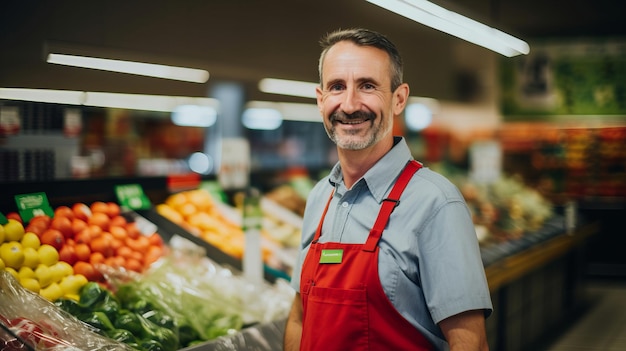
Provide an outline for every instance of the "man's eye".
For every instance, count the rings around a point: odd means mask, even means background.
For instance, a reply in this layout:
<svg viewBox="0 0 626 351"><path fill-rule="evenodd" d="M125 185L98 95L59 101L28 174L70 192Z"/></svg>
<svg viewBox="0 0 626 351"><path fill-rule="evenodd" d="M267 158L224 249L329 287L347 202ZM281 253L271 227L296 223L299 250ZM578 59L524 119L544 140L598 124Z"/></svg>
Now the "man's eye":
<svg viewBox="0 0 626 351"><path fill-rule="evenodd" d="M339 91L344 90L344 86L341 84L334 84L329 87L329 91Z"/></svg>
<svg viewBox="0 0 626 351"><path fill-rule="evenodd" d="M372 84L368 83L364 84L363 83L362 88L363 90L368 91L375 90L376 88L376 86Z"/></svg>

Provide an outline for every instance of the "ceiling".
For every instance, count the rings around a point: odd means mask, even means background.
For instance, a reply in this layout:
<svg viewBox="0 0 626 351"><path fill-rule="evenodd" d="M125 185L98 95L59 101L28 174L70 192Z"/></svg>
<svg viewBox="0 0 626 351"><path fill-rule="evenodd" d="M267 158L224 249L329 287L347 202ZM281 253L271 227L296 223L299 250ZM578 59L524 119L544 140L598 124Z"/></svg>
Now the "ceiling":
<svg viewBox="0 0 626 351"><path fill-rule="evenodd" d="M236 81L245 85L247 98L273 100L277 98L257 91L256 82L263 77L317 81L318 38L333 29L360 26L386 33L397 44L405 59L405 79L411 86L411 94L453 100L458 94L458 78L463 71L474 70L486 58L501 58L496 54L406 19L363 0L153 0L111 1L60 0L54 1L11 0L0 3L0 87L18 87L178 95L206 96L215 82ZM534 41L549 38L564 39L614 37L626 36L621 0L452 0L447 2L435 2L528 41L532 49ZM47 64L43 60L46 47L65 46L75 51L208 69L212 78L205 84L180 82Z"/></svg>

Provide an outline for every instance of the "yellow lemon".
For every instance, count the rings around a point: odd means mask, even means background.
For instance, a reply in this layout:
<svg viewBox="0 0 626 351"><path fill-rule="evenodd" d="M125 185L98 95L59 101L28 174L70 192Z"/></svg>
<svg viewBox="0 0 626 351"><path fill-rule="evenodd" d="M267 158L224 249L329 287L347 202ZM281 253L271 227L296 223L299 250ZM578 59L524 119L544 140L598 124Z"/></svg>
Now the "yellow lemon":
<svg viewBox="0 0 626 351"><path fill-rule="evenodd" d="M24 234L24 229L23 224L13 218L8 219L8 223L4 224L5 240L8 241L20 241Z"/></svg>
<svg viewBox="0 0 626 351"><path fill-rule="evenodd" d="M25 288L38 294L41 288L38 280L34 278L24 278L20 279L20 284Z"/></svg>
<svg viewBox="0 0 626 351"><path fill-rule="evenodd" d="M36 276L34 271L32 268L25 266L23 266L19 268L18 273L20 280L26 278L36 278Z"/></svg>
<svg viewBox="0 0 626 351"><path fill-rule="evenodd" d="M50 266L54 264L59 261L59 254L57 250L57 249L52 246L47 244L42 244L38 250L38 254L40 263Z"/></svg>
<svg viewBox="0 0 626 351"><path fill-rule="evenodd" d="M80 298L80 295L78 294L65 294L64 297L75 301L78 302L79 302Z"/></svg>
<svg viewBox="0 0 626 351"><path fill-rule="evenodd" d="M21 243L24 248L32 248L36 250L40 247L41 243L39 238L35 233L31 232L26 232L23 236L21 240Z"/></svg>
<svg viewBox="0 0 626 351"><path fill-rule="evenodd" d="M39 256L37 250L31 247L26 247L23 249L24 255L24 259L23 266L29 267L33 269L35 269L40 262L39 260Z"/></svg>
<svg viewBox="0 0 626 351"><path fill-rule="evenodd" d="M84 275L78 274L76 275L70 275L63 278L59 284L64 293L65 296L70 295L75 295L79 294L80 289L88 282L87 278Z"/></svg>
<svg viewBox="0 0 626 351"><path fill-rule="evenodd" d="M53 273L50 269L50 267L44 264L39 264L35 270L35 275L39 282L41 287L44 288L48 286L52 283L54 282L52 273Z"/></svg>
<svg viewBox="0 0 626 351"><path fill-rule="evenodd" d="M4 262L0 257L0 270L4 270L6 267Z"/></svg>
<svg viewBox="0 0 626 351"><path fill-rule="evenodd" d="M49 270L52 277L52 281L55 282L60 282L63 278L73 274L73 267L66 262L62 261L59 261L54 264L50 266L49 265Z"/></svg>
<svg viewBox="0 0 626 351"><path fill-rule="evenodd" d="M0 225L0 244L4 242L5 240L5 233L4 226L2 225Z"/></svg>
<svg viewBox="0 0 626 351"><path fill-rule="evenodd" d="M48 300L53 302L63 296L63 291L59 285L58 283L52 283L46 287L40 289L39 293L40 295Z"/></svg>
<svg viewBox="0 0 626 351"><path fill-rule="evenodd" d="M11 242L6 242L0 245L0 257L4 262L7 267L11 267L15 269L19 269L23 264L25 258L23 249L21 243L17 241L9 241Z"/></svg>

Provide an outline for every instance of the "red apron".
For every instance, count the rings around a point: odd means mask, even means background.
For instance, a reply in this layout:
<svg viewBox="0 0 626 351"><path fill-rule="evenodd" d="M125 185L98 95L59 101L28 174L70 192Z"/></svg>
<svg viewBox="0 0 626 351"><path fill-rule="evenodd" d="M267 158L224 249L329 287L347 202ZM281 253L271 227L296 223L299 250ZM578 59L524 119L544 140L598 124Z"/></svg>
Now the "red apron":
<svg viewBox="0 0 626 351"><path fill-rule="evenodd" d="M393 210L399 203L400 195L413 175L422 165L413 160L404 169L393 188L388 198L384 200L373 228L364 244L318 243L323 221L329 206L330 198L324 211L308 253L303 264L300 289L303 306L303 329L300 350L322 351L395 350L434 350L432 344L412 325L399 313L388 299L380 282L378 271L379 240Z"/></svg>

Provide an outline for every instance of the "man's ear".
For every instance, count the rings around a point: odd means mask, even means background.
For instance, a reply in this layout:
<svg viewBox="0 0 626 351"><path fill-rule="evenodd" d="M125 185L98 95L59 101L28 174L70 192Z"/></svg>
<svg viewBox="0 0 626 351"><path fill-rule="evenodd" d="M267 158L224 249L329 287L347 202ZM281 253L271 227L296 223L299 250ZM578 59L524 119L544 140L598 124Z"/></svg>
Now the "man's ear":
<svg viewBox="0 0 626 351"><path fill-rule="evenodd" d="M393 102L394 115L400 115L403 111L408 101L409 93L410 89L408 83L403 83L394 91Z"/></svg>
<svg viewBox="0 0 626 351"><path fill-rule="evenodd" d="M317 86L315 90L316 90L316 96L318 109L320 112L321 115L323 108L322 106L323 92L321 88L322 87Z"/></svg>

